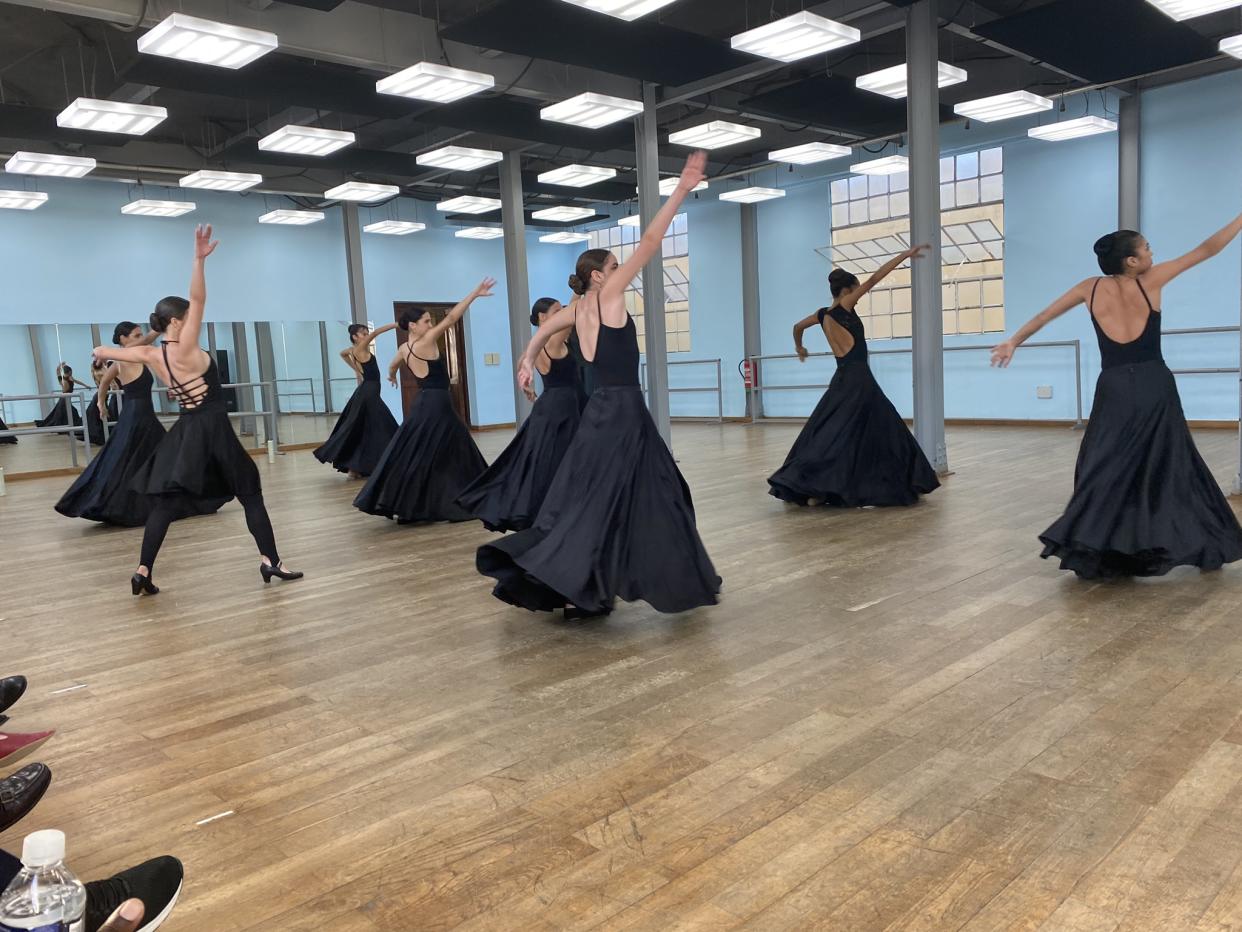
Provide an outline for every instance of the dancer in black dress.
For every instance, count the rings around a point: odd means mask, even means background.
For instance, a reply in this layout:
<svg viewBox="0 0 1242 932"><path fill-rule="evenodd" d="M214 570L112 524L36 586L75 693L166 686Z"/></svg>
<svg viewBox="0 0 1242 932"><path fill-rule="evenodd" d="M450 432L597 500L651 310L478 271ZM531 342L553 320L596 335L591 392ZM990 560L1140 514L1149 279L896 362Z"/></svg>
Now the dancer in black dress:
<svg viewBox="0 0 1242 932"><path fill-rule="evenodd" d="M379 336L398 327L395 322L370 331L365 324L351 324L348 329L352 345L339 354L361 378L358 386L342 411L327 441L313 452L320 462L331 464L338 471L347 473L350 480L370 476L398 428L397 422L381 397L381 383L379 366L372 350L372 343Z"/></svg>
<svg viewBox="0 0 1242 932"><path fill-rule="evenodd" d="M0 444L13 444L17 443L18 439L16 436L4 436L0 438ZM10 429L4 421L2 417L0 417L0 431L6 431Z"/></svg>
<svg viewBox="0 0 1242 932"><path fill-rule="evenodd" d="M172 521L193 507L193 500L238 498L245 511L247 525L261 555L260 573L265 584L274 576L283 580L301 578L303 573L288 571L279 557L270 519L264 506L258 470L231 427L215 359L198 346L206 302L205 261L219 244L211 240L211 226L197 227L189 300L175 296L162 299L151 316L151 328L164 336L162 345L95 349L95 358L148 365L169 387L169 393L180 406L181 415L134 477L133 489L156 498L145 527L140 563L130 582L133 594L158 594L151 578L154 562Z"/></svg>
<svg viewBox="0 0 1242 932"><path fill-rule="evenodd" d="M478 549L476 561L479 572L497 579L493 592L498 599L532 610L566 609L567 618L609 613L616 597L628 601L645 600L660 612L678 612L716 603L721 583L698 535L690 491L648 412L638 380L639 352L634 322L626 310L623 291L649 261L659 256L664 234L687 193L703 180L706 155L698 151L689 158L677 185L624 265L605 249L589 250L581 255L569 285L581 297L574 309L564 309L539 327L519 366L519 384L528 388L537 358L553 334L575 325L585 357L592 361L598 385L582 415L580 426L531 527Z"/></svg>
<svg viewBox="0 0 1242 932"><path fill-rule="evenodd" d="M37 427L72 426L78 427L82 426L82 416L68 397L60 397L46 417L35 422ZM56 378L61 392L67 395L72 393L77 385L87 389L91 387L75 377L72 368L63 361L56 368Z"/></svg>
<svg viewBox="0 0 1242 932"><path fill-rule="evenodd" d="M421 387L404 421L384 451L372 474L354 501L354 506L369 514L395 519L400 523L470 520L472 516L454 501L464 488L485 470L486 464L468 429L452 406L448 371L437 344L439 337L458 322L476 298L491 296L495 281L487 278L436 325L424 308L403 313L400 328L408 333L408 341L401 345L389 368L389 379L395 386L397 369L404 366Z"/></svg>
<svg viewBox="0 0 1242 932"><path fill-rule="evenodd" d="M1197 450L1185 419L1174 377L1163 360L1160 343L1162 289L1182 272L1220 253L1242 230L1241 215L1193 251L1170 261L1154 265L1150 245L1137 231L1121 230L1101 238L1094 247L1104 277L1088 279L1077 285L991 351L994 365L1006 367L1018 347L1052 320L1085 302L1098 338L1102 365L1088 425L1078 454L1073 493L1064 514L1041 535L1044 557L1057 556L1062 566L1085 578L1162 575L1178 565L1192 565L1208 571L1242 558L1242 527Z"/></svg>
<svg viewBox="0 0 1242 932"><path fill-rule="evenodd" d="M523 530L531 525L578 427L583 400L578 373L578 363L566 346L567 329L551 336L537 358L536 366L542 378L544 392L536 401L530 388L526 393L535 402L530 414L512 441L492 465L459 496L458 503L493 531ZM560 302L551 298L541 298L533 305L531 322L537 328L562 309Z"/></svg>
<svg viewBox="0 0 1242 932"><path fill-rule="evenodd" d="M768 479L771 495L793 504L847 507L912 505L939 486L936 474L908 428L875 379L869 367L864 325L855 310L856 302L905 261L919 259L927 246L918 246L893 258L861 285L855 275L837 268L828 276L834 304L822 309L793 326L795 348L801 362L809 355L802 344L803 331L818 325L823 329L836 360L837 369L827 389L791 449L782 467Z"/></svg>
<svg viewBox="0 0 1242 932"><path fill-rule="evenodd" d="M91 444L101 448L106 440L104 425L105 421L113 425L117 420L118 410L116 397L110 394L111 383L116 380L115 365L92 360L91 373L95 386L95 402L87 406L86 425Z"/></svg>

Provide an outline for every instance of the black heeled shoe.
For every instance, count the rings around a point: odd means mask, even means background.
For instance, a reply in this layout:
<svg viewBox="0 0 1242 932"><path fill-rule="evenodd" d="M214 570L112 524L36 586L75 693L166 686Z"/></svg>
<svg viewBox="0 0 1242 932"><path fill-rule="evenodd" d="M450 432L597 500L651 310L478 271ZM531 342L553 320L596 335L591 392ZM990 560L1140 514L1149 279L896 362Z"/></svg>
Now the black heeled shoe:
<svg viewBox="0 0 1242 932"><path fill-rule="evenodd" d="M152 595L158 594L160 589L153 584L149 576L146 576L136 573L131 578L131 586L132 594L136 596L141 594Z"/></svg>
<svg viewBox="0 0 1242 932"><path fill-rule="evenodd" d="M289 571L281 569L278 565L274 565L262 563L260 569L264 584L269 584L273 577L286 581L299 579L304 577L304 573L300 571Z"/></svg>

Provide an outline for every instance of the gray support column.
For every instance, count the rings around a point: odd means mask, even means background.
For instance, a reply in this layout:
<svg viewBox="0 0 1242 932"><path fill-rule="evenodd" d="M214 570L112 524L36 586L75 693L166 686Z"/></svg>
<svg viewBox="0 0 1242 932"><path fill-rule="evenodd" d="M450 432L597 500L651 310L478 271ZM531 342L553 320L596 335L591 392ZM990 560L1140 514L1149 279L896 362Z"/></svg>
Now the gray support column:
<svg viewBox="0 0 1242 932"><path fill-rule="evenodd" d="M654 422L661 436L671 448L663 259L658 252L655 258L643 269L643 290L647 384L647 402ZM642 226L645 231L660 208L656 90L655 84L645 82L643 88L644 111L636 122L636 148L639 188L639 203Z"/></svg>
<svg viewBox="0 0 1242 932"><path fill-rule="evenodd" d="M36 381L36 394L60 390L58 386L53 386L49 380L44 366L41 348L41 342L38 334L37 325L28 325L27 329L30 343ZM45 417L46 413L41 402L34 402L39 410L39 418Z"/></svg>
<svg viewBox="0 0 1242 932"><path fill-rule="evenodd" d="M357 203L343 203L341 207L343 219L346 253L346 264L348 287L351 310L351 321L355 323L368 324L368 318L364 282L364 273L362 249L361 226Z"/></svg>
<svg viewBox="0 0 1242 932"><path fill-rule="evenodd" d="M326 322L320 321L318 325L319 331L321 354L322 376L324 392L324 414L330 414L332 410L332 393L329 349Z"/></svg>
<svg viewBox="0 0 1242 932"><path fill-rule="evenodd" d="M232 326L234 353L234 370L233 381L237 383L246 383L252 381L245 324L236 321ZM256 395L252 389L237 390L239 410L251 410L252 399ZM254 417L241 418L240 431L243 435L254 435L256 428Z"/></svg>
<svg viewBox="0 0 1242 932"><path fill-rule="evenodd" d="M1118 127L1119 172L1118 225L1120 229L1141 230L1140 204L1140 191L1141 147L1140 142L1141 120L1141 95L1136 91L1120 99Z"/></svg>
<svg viewBox="0 0 1242 932"><path fill-rule="evenodd" d="M500 188L502 208L503 241L508 301L509 332L512 358L516 368L530 340L530 297L527 262L526 235L520 153L506 152L500 167ZM514 379L512 383L516 424L521 425L530 414L531 404Z"/></svg>
<svg viewBox="0 0 1242 932"><path fill-rule="evenodd" d="M208 322L206 325L208 347L207 348L210 355L215 359L217 352L216 326L214 322Z"/></svg>
<svg viewBox="0 0 1242 932"><path fill-rule="evenodd" d="M92 346L98 346L103 345L103 341L99 324L90 324Z"/></svg>
<svg viewBox="0 0 1242 932"><path fill-rule="evenodd" d="M760 294L759 287L757 205L744 203L741 207L741 249L742 305L744 344L744 358L761 355ZM748 395L746 415L751 418L761 418L763 414L763 401L761 392Z"/></svg>
<svg viewBox="0 0 1242 932"><path fill-rule="evenodd" d="M274 383L277 377L277 372L271 326L270 322L263 321L254 323L255 337L259 375L258 381ZM279 414L280 410L279 398L274 396L273 401L274 410Z"/></svg>
<svg viewBox="0 0 1242 932"><path fill-rule="evenodd" d="M939 157L938 24L935 0L918 0L909 8L906 33L908 79L909 183L912 244L928 243L931 248L925 257L912 263L914 432L918 442L938 473L948 472L944 427L943 334L939 186Z"/></svg>

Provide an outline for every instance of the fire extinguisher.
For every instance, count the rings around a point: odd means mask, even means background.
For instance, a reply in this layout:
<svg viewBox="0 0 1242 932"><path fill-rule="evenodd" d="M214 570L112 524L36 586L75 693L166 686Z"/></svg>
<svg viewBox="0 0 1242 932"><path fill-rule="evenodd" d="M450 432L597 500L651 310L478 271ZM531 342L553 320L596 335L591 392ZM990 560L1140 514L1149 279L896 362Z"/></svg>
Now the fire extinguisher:
<svg viewBox="0 0 1242 932"><path fill-rule="evenodd" d="M744 387L748 390L753 387L753 376L752 363L750 359L745 359L740 362L738 369L744 383Z"/></svg>

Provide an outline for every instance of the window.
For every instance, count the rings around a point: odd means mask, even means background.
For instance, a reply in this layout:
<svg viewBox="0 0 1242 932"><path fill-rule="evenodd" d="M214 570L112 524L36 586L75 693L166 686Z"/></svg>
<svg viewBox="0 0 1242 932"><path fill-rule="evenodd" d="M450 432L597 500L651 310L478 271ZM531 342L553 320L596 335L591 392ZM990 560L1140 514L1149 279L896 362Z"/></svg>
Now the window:
<svg viewBox="0 0 1242 932"><path fill-rule="evenodd" d="M662 251L664 273L666 338L668 352L688 352L691 348L690 312L690 268L688 252L688 220L686 214L677 214L664 237ZM638 228L631 226L616 226L592 231L590 248L605 248L614 252L619 262L624 263L632 256L641 233ZM642 292L642 272L630 284L625 293L626 306L635 323L640 340L645 334L645 321Z"/></svg>
<svg viewBox="0 0 1242 932"><path fill-rule="evenodd" d="M1003 150L998 147L941 158L940 181L943 333L966 334L1004 331L1004 245ZM853 176L831 182L832 246L820 251L833 263L864 278L909 245L909 202L908 177L905 173L891 176ZM858 313L867 319L868 336L879 339L909 337L913 326L909 265L897 269L858 304Z"/></svg>

